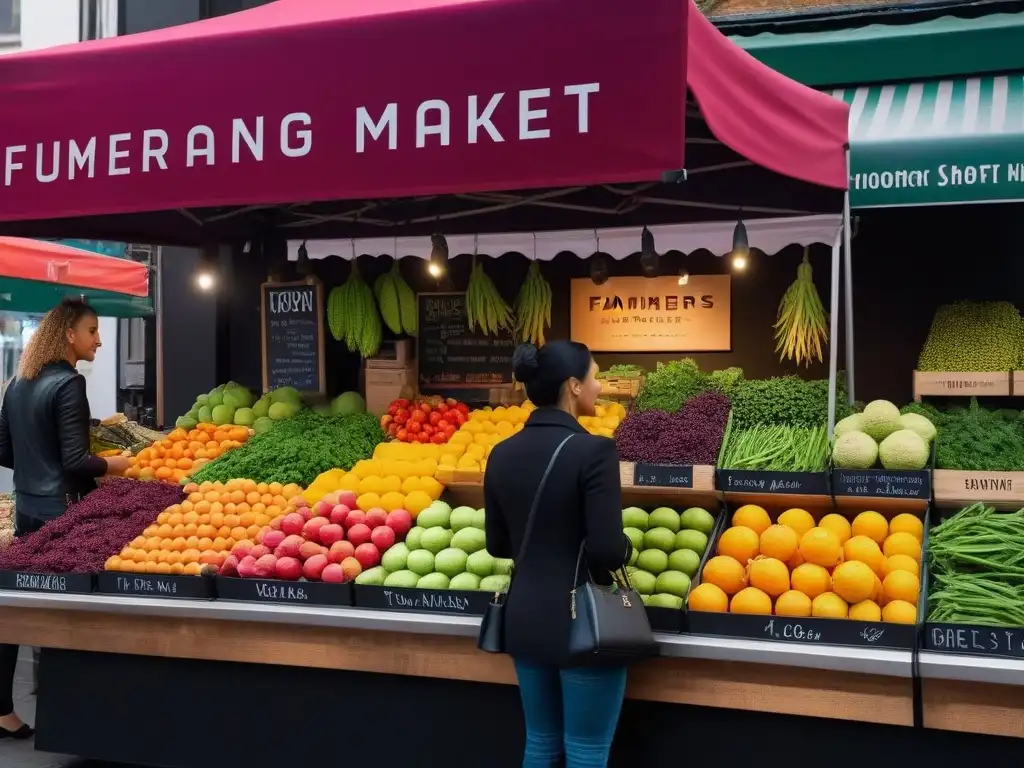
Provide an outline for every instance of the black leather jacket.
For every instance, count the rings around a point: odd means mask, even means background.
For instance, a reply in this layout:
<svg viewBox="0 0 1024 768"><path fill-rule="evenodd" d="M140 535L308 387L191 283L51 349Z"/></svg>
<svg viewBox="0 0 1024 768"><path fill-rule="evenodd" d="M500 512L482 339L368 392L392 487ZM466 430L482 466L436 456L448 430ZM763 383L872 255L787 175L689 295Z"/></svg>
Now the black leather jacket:
<svg viewBox="0 0 1024 768"><path fill-rule="evenodd" d="M29 380L15 379L9 384L0 409L0 465L13 469L15 492L43 497L76 497L95 488L95 479L106 473L106 461L90 454L89 433L90 416L85 380L69 362L56 362L44 366L36 378Z"/></svg>

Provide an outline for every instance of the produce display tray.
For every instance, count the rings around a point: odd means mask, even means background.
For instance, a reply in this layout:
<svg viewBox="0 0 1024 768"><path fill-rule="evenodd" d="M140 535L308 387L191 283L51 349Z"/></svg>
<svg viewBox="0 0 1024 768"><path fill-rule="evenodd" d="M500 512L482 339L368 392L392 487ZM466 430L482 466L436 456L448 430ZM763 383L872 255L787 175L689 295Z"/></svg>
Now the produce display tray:
<svg viewBox="0 0 1024 768"><path fill-rule="evenodd" d="M0 589L20 591L46 592L68 594L89 594L94 591L95 583L93 574L40 573L17 571L0 571Z"/></svg>
<svg viewBox="0 0 1024 768"><path fill-rule="evenodd" d="M114 572L98 573L96 579L96 591L100 593L129 596L177 599L213 599L216 595L213 577L198 576L147 574L133 574Z"/></svg>
<svg viewBox="0 0 1024 768"><path fill-rule="evenodd" d="M339 584L307 581L308 580L288 581L271 579L224 577L217 576L216 581L217 599L237 601L297 605L315 605L331 607L350 607L354 605L353 589L350 583Z"/></svg>
<svg viewBox="0 0 1024 768"><path fill-rule="evenodd" d="M483 616L493 596L493 592L475 591L422 589L414 588L383 587L354 584L353 589L355 607L367 609L453 615Z"/></svg>
<svg viewBox="0 0 1024 768"><path fill-rule="evenodd" d="M820 496L831 496L829 472L813 472L761 471L718 468L716 472L716 486L718 490L728 493L753 495L768 494Z"/></svg>

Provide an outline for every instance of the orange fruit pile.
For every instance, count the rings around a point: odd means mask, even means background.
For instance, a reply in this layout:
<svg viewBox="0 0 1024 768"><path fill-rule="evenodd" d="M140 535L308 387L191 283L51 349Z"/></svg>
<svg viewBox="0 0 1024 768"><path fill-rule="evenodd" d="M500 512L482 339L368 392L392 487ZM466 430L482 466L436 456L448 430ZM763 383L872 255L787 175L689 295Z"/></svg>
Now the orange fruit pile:
<svg viewBox="0 0 1024 768"><path fill-rule="evenodd" d="M773 525L767 511L757 505L746 505L735 511L729 528L720 535L715 555L705 563L700 584L691 593L688 604L692 610L804 617L810 616L904 623L914 623L920 587L919 576L923 530L922 520L911 514L899 514L890 522L878 512L864 511L851 520L833 512L816 521L805 510L791 509L782 513Z"/></svg>
<svg viewBox="0 0 1024 768"><path fill-rule="evenodd" d="M241 479L224 482L189 483L184 489L188 496L182 503L169 507L158 515L155 521L105 564L105 570L127 572L178 575L199 575L202 565L219 567L235 545L241 541L255 541L256 536L288 507L291 500L301 494L302 489L296 484L264 483Z"/></svg>
<svg viewBox="0 0 1024 768"><path fill-rule="evenodd" d="M142 480L162 480L168 482L179 482L188 477L207 462L220 456L225 452L243 445L254 433L247 427L201 423L194 430L175 429L165 438L140 451L132 460L132 466L125 471L125 477Z"/></svg>

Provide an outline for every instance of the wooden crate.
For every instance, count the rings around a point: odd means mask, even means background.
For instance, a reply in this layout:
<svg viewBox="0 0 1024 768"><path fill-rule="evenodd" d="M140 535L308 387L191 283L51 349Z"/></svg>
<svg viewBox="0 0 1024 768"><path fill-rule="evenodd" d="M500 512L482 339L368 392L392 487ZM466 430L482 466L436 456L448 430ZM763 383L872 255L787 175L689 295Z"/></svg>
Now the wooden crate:
<svg viewBox="0 0 1024 768"><path fill-rule="evenodd" d="M1016 396L1024 396L1024 371L1012 371L1012 394Z"/></svg>
<svg viewBox="0 0 1024 768"><path fill-rule="evenodd" d="M932 372L914 371L913 396L915 401L920 401L923 396L1007 396L1011 394L1011 378L1009 372Z"/></svg>
<svg viewBox="0 0 1024 768"><path fill-rule="evenodd" d="M599 379L601 384L600 397L635 398L638 394L645 378L639 375L638 377L608 377Z"/></svg>
<svg viewBox="0 0 1024 768"><path fill-rule="evenodd" d="M1024 472L978 471L965 471L936 469L933 473L933 491L936 504L947 506L964 506L980 501L986 502L996 506L1005 506L1015 509L1024 506Z"/></svg>
<svg viewBox="0 0 1024 768"><path fill-rule="evenodd" d="M706 492L714 490L714 467L710 465L697 465L690 467L681 467L675 468L691 472L692 486L688 488L669 485L658 485L636 482L637 463L631 462L620 462L620 481L622 488L648 488L661 492L676 493L685 493L689 491L695 491Z"/></svg>

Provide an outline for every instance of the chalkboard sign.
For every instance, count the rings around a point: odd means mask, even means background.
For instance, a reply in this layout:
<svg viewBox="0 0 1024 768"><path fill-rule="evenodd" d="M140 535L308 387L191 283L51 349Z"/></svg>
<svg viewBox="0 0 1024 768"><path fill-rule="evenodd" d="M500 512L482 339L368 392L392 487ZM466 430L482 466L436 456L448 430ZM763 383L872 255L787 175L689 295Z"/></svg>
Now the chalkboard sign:
<svg viewBox="0 0 1024 768"><path fill-rule="evenodd" d="M323 306L323 287L315 278L304 281L289 283L264 283L261 287L261 323L264 391L290 385L301 392L324 392L326 388L326 373L324 363L324 342L322 330Z"/></svg>
<svg viewBox="0 0 1024 768"><path fill-rule="evenodd" d="M305 581L286 581L269 579L218 577L216 582L218 599L297 605L350 606L354 603L351 584L347 583L341 584Z"/></svg>
<svg viewBox="0 0 1024 768"><path fill-rule="evenodd" d="M0 589L24 591L78 594L88 594L93 592L93 574L53 573L40 573L17 571L0 571Z"/></svg>
<svg viewBox="0 0 1024 768"><path fill-rule="evenodd" d="M914 647L917 630L914 625L885 622L868 622L856 620L812 617L795 618L766 615L755 615L690 611L686 620L689 633L796 644L813 644L889 648L909 650Z"/></svg>
<svg viewBox="0 0 1024 768"><path fill-rule="evenodd" d="M212 578L201 576L133 574L105 571L97 575L96 591L101 593L160 598L212 599L214 595Z"/></svg>
<svg viewBox="0 0 1024 768"><path fill-rule="evenodd" d="M931 651L961 655L1007 657L1024 659L1024 629L1018 628L942 623L926 623L924 629L924 649Z"/></svg>
<svg viewBox="0 0 1024 768"><path fill-rule="evenodd" d="M637 463L634 467L633 485L639 486L686 488L693 488L693 466L660 465Z"/></svg>
<svg viewBox="0 0 1024 768"><path fill-rule="evenodd" d="M832 473L833 492L837 496L851 496L885 498L897 498L929 500L931 495L931 474L930 470L912 471L893 471L873 469L863 470L835 469Z"/></svg>
<svg viewBox="0 0 1024 768"><path fill-rule="evenodd" d="M756 494L768 494L829 495L829 475L823 472L756 471L752 470L720 469L718 473L717 489L726 492Z"/></svg>
<svg viewBox="0 0 1024 768"><path fill-rule="evenodd" d="M418 295L418 334L419 342L417 356L419 388L442 389L496 388L513 385L512 360L515 344L511 332L502 330L494 337L469 328L465 293L423 293Z"/></svg>
<svg viewBox="0 0 1024 768"><path fill-rule="evenodd" d="M409 612L483 616L493 596L492 592L407 588L395 588L356 584L353 588L355 607L361 608Z"/></svg>

